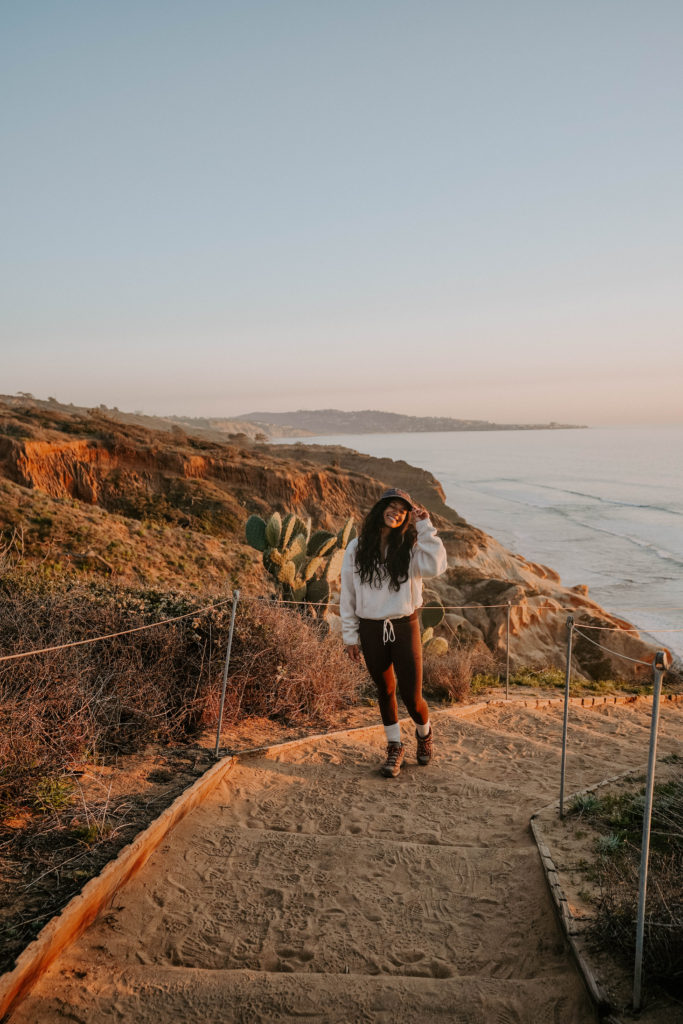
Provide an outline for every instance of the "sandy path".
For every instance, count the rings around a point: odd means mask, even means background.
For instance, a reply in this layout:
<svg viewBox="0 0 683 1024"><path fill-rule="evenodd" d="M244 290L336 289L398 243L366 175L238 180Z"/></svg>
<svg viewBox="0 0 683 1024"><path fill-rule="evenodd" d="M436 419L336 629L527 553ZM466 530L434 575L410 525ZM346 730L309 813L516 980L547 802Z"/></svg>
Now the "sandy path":
<svg viewBox="0 0 683 1024"><path fill-rule="evenodd" d="M451 1021L460 1024L567 1024L597 1020L558 929L536 849L528 830L529 815L558 796L561 710L495 706L463 720L446 713L435 715L436 759L426 770L414 763L414 740L403 730L411 755L398 780L384 780L374 770L382 755L381 730L314 741L243 761L204 805L185 819L136 879L117 895L113 905L51 969L11 1019L16 1024L117 1021L179 1024L307 1020L313 1022ZM646 761L650 712L646 703L625 706L571 709L568 793ZM683 752L682 705L664 705L660 730L660 753Z"/></svg>

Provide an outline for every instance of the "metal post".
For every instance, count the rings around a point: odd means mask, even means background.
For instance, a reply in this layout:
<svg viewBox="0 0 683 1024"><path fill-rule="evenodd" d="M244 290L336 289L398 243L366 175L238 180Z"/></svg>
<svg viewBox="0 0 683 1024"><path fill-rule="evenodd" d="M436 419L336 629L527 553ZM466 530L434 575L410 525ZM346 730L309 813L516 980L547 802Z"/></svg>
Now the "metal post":
<svg viewBox="0 0 683 1024"><path fill-rule="evenodd" d="M560 787L559 810L560 818L564 818L564 793L568 718L572 647L574 620L573 615L568 615L566 623L567 633L566 668L563 726L561 766L561 776Z"/></svg>
<svg viewBox="0 0 683 1024"><path fill-rule="evenodd" d="M228 674L236 611L240 595L240 590L238 589L233 592L232 606L226 657L224 668L218 721L214 757L218 758L219 747L227 684Z"/></svg>
<svg viewBox="0 0 683 1024"><path fill-rule="evenodd" d="M506 643L506 700L509 700L509 685L510 663L510 634L511 612L511 602L507 601L507 620Z"/></svg>
<svg viewBox="0 0 683 1024"><path fill-rule="evenodd" d="M633 1008L636 1013L641 1009L641 988L645 911L649 852L650 832L656 756L659 710L662 676L666 668L664 651L658 651L653 662L654 684L650 741L643 826L636 933L636 941L633 995Z"/></svg>

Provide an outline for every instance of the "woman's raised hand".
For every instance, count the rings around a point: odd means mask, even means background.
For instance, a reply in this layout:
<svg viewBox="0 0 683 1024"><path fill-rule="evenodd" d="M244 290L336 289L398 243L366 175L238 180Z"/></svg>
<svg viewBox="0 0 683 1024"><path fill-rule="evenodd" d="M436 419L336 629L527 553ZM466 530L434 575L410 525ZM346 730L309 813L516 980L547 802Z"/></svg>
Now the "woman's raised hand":
<svg viewBox="0 0 683 1024"><path fill-rule="evenodd" d="M428 519L429 515L428 511L422 506L416 506L411 512L411 520L414 526L420 520Z"/></svg>

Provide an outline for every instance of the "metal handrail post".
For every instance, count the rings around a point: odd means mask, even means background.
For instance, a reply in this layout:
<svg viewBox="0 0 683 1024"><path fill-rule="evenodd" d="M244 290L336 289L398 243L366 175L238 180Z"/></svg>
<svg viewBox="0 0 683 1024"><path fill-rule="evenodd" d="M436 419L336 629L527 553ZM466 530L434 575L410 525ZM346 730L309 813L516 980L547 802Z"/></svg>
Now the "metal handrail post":
<svg viewBox="0 0 683 1024"><path fill-rule="evenodd" d="M506 643L506 700L509 700L509 686L510 664L510 637L511 615L511 602L507 601L507 620Z"/></svg>
<svg viewBox="0 0 683 1024"><path fill-rule="evenodd" d="M636 942L633 989L633 1007L635 1012L640 1011L642 995L642 969L645 915L651 819L654 784L660 697L663 672L666 670L665 655L664 651L658 651L653 662L653 670L654 680L652 714L649 751L642 839L636 933Z"/></svg>
<svg viewBox="0 0 683 1024"><path fill-rule="evenodd" d="M573 638L574 620L573 615L568 615L566 623L567 633L566 666L563 725L561 765L560 795L559 800L559 810L560 818L564 818L564 798L566 755L568 720L569 696L571 669L572 643Z"/></svg>
<svg viewBox="0 0 683 1024"><path fill-rule="evenodd" d="M238 589L233 592L231 615L226 656L223 674L221 695L217 728L214 756L218 758L221 731L225 700L229 667L235 620L237 605L239 601L240 594L240 590Z"/></svg>

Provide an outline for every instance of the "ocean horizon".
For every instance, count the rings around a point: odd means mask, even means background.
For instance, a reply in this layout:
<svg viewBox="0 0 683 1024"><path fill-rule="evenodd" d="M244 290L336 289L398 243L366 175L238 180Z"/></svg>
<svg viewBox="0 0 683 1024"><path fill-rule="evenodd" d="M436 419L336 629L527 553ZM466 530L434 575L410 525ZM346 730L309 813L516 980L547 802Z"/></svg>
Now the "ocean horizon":
<svg viewBox="0 0 683 1024"><path fill-rule="evenodd" d="M683 426L595 427L580 430L482 431L341 435L273 439L273 443L338 444L370 455L401 460L431 472L443 486L447 504L473 525L491 535L510 550L559 571L564 586L587 584L590 596L607 610L629 620L648 636L683 657L683 634L668 631L683 628L683 483L679 455L683 448Z"/></svg>

